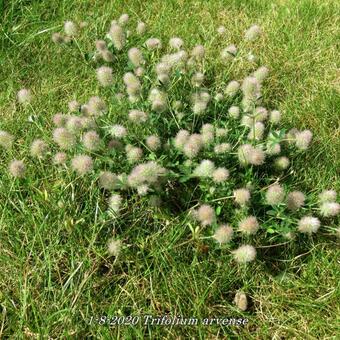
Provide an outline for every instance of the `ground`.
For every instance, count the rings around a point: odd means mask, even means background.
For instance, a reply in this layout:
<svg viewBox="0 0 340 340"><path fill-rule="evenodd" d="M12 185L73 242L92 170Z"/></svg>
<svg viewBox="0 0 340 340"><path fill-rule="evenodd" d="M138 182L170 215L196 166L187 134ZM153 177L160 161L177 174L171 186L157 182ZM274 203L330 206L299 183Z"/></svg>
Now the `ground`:
<svg viewBox="0 0 340 340"><path fill-rule="evenodd" d="M228 263L222 251L202 251L185 242L189 233L187 222L161 212L150 219L150 212L147 208L125 227L122 237L128 246L118 263L107 256L106 242L113 228L97 219L98 196L90 181L79 188L79 183L70 182L67 189L49 164L39 164L40 173L20 186L13 184L7 174L5 156L0 153L0 205L1 209L0 228L0 310L1 314L0 337L20 338L37 337L61 338L66 336L105 338L224 338L285 338L322 339L335 338L338 333L339 297L339 252L336 238L327 234L327 227L314 239L271 248L263 248L256 262L244 268ZM221 24L227 28L226 44L239 42L245 29L255 22L264 29L264 38L256 49L261 61L271 69L264 96L266 105L277 108L284 113L284 126L312 129L315 137L312 149L294 163L294 182L312 193L319 188L333 188L339 191L339 76L337 65L340 5L335 1L284 1L237 0L223 1L172 0L134 1L12 1L0 2L0 64L0 127L15 134L24 152L38 131L41 137L48 136L51 126L50 118L57 112L65 110L67 102L75 98L82 100L100 92L92 69L81 56L81 52L93 49L95 39L104 36L112 19L125 12L148 23L148 35L158 37L165 41L173 36L181 36L189 47L201 41L213 55L216 48L216 28ZM92 318L108 315L162 316L166 314L200 318L227 317L248 318L246 326L141 326L114 326L100 325ZM63 21L70 20L89 22L78 47L59 49L51 42L51 33L62 29ZM31 88L36 98L32 109L22 109L15 101L16 92L23 87ZM251 298L251 307L245 312L239 312L232 303L234 294L241 288Z"/></svg>

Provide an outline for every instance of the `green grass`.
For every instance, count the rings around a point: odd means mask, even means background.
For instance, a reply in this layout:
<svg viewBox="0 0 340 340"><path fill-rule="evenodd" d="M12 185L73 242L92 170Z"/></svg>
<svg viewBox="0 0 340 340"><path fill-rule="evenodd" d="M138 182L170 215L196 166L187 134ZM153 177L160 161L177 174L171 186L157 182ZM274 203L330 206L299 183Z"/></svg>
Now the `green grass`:
<svg viewBox="0 0 340 340"><path fill-rule="evenodd" d="M313 239L301 239L290 244L271 248L260 248L257 260L246 268L235 266L223 250L205 249L202 244L186 243L190 235L187 221L161 211L155 212L136 198L127 210L123 225L113 225L102 220L103 199L91 178L80 182L71 177L67 178L47 163L37 161L24 182L12 181L7 174L7 156L0 154L0 337L19 338L37 337L148 338L272 338L335 339L339 331L339 302L338 244L324 229ZM264 38L254 48L262 63L268 66L271 72L264 91L265 105L276 107L284 113L284 126L312 129L316 138L308 154L294 160L294 182L303 190L313 192L325 188L334 188L339 192L339 77L337 69L340 6L334 1L193 1L127 1L63 1L49 2L12 0L0 2L0 129L8 130L17 137L14 157L24 157L32 140L37 137L50 138L52 114L66 110L68 100L76 98L83 103L90 95L99 94L109 101L111 93L101 90L97 84L93 67L85 62L81 52L92 50L94 39L104 36L111 20L124 12L139 17L148 24L148 36L160 37L165 43L171 36L181 36L189 47L201 42L209 49L210 61L217 71L220 67L215 60L220 43L214 38L216 28L222 24L230 31L225 42L239 44L244 30L253 23L259 23L265 32ZM178 315L201 318L231 316L249 318L249 323L244 327L193 326L181 327L136 327L122 326L111 328L88 323L91 317L103 315ZM66 19L88 21L88 26L78 42L80 50L75 46L58 48L50 42L51 33L60 30ZM114 228L127 245L121 258L115 262L106 254L106 244ZM23 109L15 103L16 92L23 87L31 88L36 98L31 108ZM248 311L240 313L232 303L234 293L241 288L251 297L252 303ZM240 70L234 70L236 78L245 75ZM30 115L35 115L34 123L27 121ZM221 67L221 79L225 78Z"/></svg>

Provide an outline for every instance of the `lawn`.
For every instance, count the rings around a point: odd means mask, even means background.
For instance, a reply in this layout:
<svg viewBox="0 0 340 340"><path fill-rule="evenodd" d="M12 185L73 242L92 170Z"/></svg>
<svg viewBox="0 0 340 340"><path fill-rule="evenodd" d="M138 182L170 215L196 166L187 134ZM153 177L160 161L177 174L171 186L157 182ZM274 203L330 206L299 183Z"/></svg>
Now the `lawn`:
<svg viewBox="0 0 340 340"><path fill-rule="evenodd" d="M112 223L102 218L103 198L93 178L78 180L61 172L47 161L33 160L25 180L13 180L8 174L8 155L0 151L0 338L120 338L124 339L195 338L204 339L227 338L258 338L335 339L339 333L340 298L339 273L339 242L333 233L340 220L321 228L319 234L276 246L257 241L258 258L247 266L237 266L223 250L190 241L191 232L185 215L172 213L176 208L152 209L137 197L132 197L120 223ZM173 36L180 36L190 48L201 42L207 49L207 73L215 74L216 78L225 79L227 71L216 61L221 45L241 44L244 32L251 24L258 24L264 31L263 38L253 47L260 61L271 70L263 90L265 106L278 108L283 114L283 126L288 128L310 129L315 136L308 152L293 159L291 179L300 189L313 195L323 189L340 190L339 171L340 138L338 49L340 4L330 0L273 1L255 0L204 0L96 1L82 0L46 1L2 0L0 6L0 130L10 131L16 138L12 158L25 158L31 143L36 137L51 140L52 117L55 113L67 111L67 102L76 99L83 103L92 95L100 95L109 103L113 103L114 92L97 86L95 69L89 60L89 53L95 49L94 41L105 36L112 20L127 12L134 23L139 19L147 23L146 37L158 37L165 43ZM197 325L177 326L135 325L101 326L94 318L104 316L146 316L160 317L166 315L198 319L232 317L249 319L245 326ZM61 31L65 20L86 21L87 25L74 44L58 46L51 42L51 33ZM116 259L107 255L107 241L117 231L125 246L120 257ZM242 289L251 300L247 312L239 311L233 303L234 294ZM15 94L22 88L30 88L34 96L32 104L26 107L18 105ZM227 70L237 79L246 75L244 68ZM224 40L217 37L216 30L221 24L228 30ZM122 115L121 108L113 105L111 114Z"/></svg>

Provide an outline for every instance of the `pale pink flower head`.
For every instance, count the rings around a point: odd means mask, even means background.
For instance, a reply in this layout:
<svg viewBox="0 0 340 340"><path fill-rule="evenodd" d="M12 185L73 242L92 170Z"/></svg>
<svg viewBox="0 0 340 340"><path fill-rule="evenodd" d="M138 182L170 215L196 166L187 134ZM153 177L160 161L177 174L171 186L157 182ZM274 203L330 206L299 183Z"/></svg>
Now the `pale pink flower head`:
<svg viewBox="0 0 340 340"><path fill-rule="evenodd" d="M161 142L159 137L155 135L151 135L146 138L146 144L150 150L154 151L158 150L161 146Z"/></svg>
<svg viewBox="0 0 340 340"><path fill-rule="evenodd" d="M61 127L60 128L56 128L53 132L53 137L54 141L58 144L60 148L65 149L70 149L75 146L76 142L76 139L74 135L65 128Z"/></svg>
<svg viewBox="0 0 340 340"><path fill-rule="evenodd" d="M91 172L93 169L93 162L92 158L86 155L77 155L72 159L71 164L71 165L74 171L78 173L80 175L84 175L87 173Z"/></svg>
<svg viewBox="0 0 340 340"><path fill-rule="evenodd" d="M64 24L64 31L67 36L72 37L76 36L78 33L78 28L76 24L74 22L70 21L66 21Z"/></svg>
<svg viewBox="0 0 340 340"><path fill-rule="evenodd" d="M337 194L335 190L324 190L324 191L320 193L319 197L319 201L322 203L329 202L335 202L337 197Z"/></svg>
<svg viewBox="0 0 340 340"><path fill-rule="evenodd" d="M257 25L252 25L245 33L245 40L249 41L253 41L257 39L262 33L262 32L261 28Z"/></svg>
<svg viewBox="0 0 340 340"><path fill-rule="evenodd" d="M298 132L296 133L295 138L295 143L297 148L301 150L306 150L309 146L312 140L313 135L311 131L309 130L303 130L305 131Z"/></svg>
<svg viewBox="0 0 340 340"><path fill-rule="evenodd" d="M320 214L325 217L333 217L339 214L340 208L340 204L336 202L325 202L320 205Z"/></svg>
<svg viewBox="0 0 340 340"><path fill-rule="evenodd" d="M47 143L40 139L37 139L32 142L30 150L31 156L38 158L43 158L47 153L49 148L48 147Z"/></svg>
<svg viewBox="0 0 340 340"><path fill-rule="evenodd" d="M118 182L118 179L116 175L109 171L104 171L100 173L99 180L99 184L100 188L102 188L106 190L114 190Z"/></svg>
<svg viewBox="0 0 340 340"><path fill-rule="evenodd" d="M82 140L85 147L87 149L91 151L95 151L99 149L100 147L101 141L99 136L97 132L95 131L88 131L83 135Z"/></svg>
<svg viewBox="0 0 340 340"><path fill-rule="evenodd" d="M303 193L299 191L293 191L287 195L287 200L286 205L287 203L287 208L292 211L296 211L297 210L304 205L305 199L305 197Z"/></svg>
<svg viewBox="0 0 340 340"><path fill-rule="evenodd" d="M278 184L274 184L267 189L266 194L266 203L269 205L276 205L281 204L285 196L283 188Z"/></svg>
<svg viewBox="0 0 340 340"><path fill-rule="evenodd" d="M32 101L32 97L31 90L27 89L22 89L18 91L17 96L18 102L23 105L27 105Z"/></svg>
<svg viewBox="0 0 340 340"><path fill-rule="evenodd" d="M142 35L145 33L146 29L146 24L143 22L139 22L137 25L136 30L137 34Z"/></svg>
<svg viewBox="0 0 340 340"><path fill-rule="evenodd" d="M250 216L245 218L239 222L239 231L244 234L248 235L252 235L256 233L257 232L259 228L259 224L255 216Z"/></svg>
<svg viewBox="0 0 340 340"><path fill-rule="evenodd" d="M206 204L202 204L197 211L197 217L198 221L202 224L202 226L210 225L214 222L216 218L214 209L209 205Z"/></svg>
<svg viewBox="0 0 340 340"><path fill-rule="evenodd" d="M14 136L13 136L9 133L5 131L1 130L0 131L0 147L1 147L7 150L11 149L14 141Z"/></svg>
<svg viewBox="0 0 340 340"><path fill-rule="evenodd" d="M144 59L142 53L138 48L134 47L130 49L129 48L128 55L130 62L135 66L133 67L138 67L144 64Z"/></svg>
<svg viewBox="0 0 340 340"><path fill-rule="evenodd" d="M116 23L113 23L108 34L112 41L114 46L117 50L122 50L125 44L125 42L126 40L124 31L122 27Z"/></svg>
<svg viewBox="0 0 340 340"><path fill-rule="evenodd" d="M237 250L232 251L232 253L236 262L242 264L251 262L255 260L256 254L256 250L253 246L249 245L243 245L236 249Z"/></svg>
<svg viewBox="0 0 340 340"><path fill-rule="evenodd" d="M241 188L241 189L234 190L233 194L236 203L242 206L247 204L249 202L250 198L250 192L249 190L245 188Z"/></svg>
<svg viewBox="0 0 340 340"><path fill-rule="evenodd" d="M16 159L12 161L11 161L9 165L9 171L12 176L18 178L23 178L25 175L26 171L26 167L25 163L21 160L16 160Z"/></svg>
<svg viewBox="0 0 340 340"><path fill-rule="evenodd" d="M117 239L111 239L108 243L108 253L113 256L117 257L119 256L121 252L122 244L121 240Z"/></svg>
<svg viewBox="0 0 340 340"><path fill-rule="evenodd" d="M311 235L312 233L316 233L320 227L320 222L318 218L310 216L306 216L302 218L301 218L298 223L298 231L301 231L299 232L309 234Z"/></svg>
<svg viewBox="0 0 340 340"><path fill-rule="evenodd" d="M233 230L229 225L225 224L226 225L220 225L216 230L213 236L214 239L220 244L222 244L230 242L233 236Z"/></svg>
<svg viewBox="0 0 340 340"><path fill-rule="evenodd" d="M97 74L97 78L100 84L105 87L112 85L113 81L112 68L111 68L107 66L102 66L98 68L96 72Z"/></svg>
<svg viewBox="0 0 340 340"><path fill-rule="evenodd" d="M212 178L215 183L221 183L226 181L229 177L229 171L223 167L220 167L215 170L214 170L212 174Z"/></svg>
<svg viewBox="0 0 340 340"><path fill-rule="evenodd" d="M54 164L58 165L62 165L66 163L67 159L67 154L63 152L58 152L54 155L53 162Z"/></svg>

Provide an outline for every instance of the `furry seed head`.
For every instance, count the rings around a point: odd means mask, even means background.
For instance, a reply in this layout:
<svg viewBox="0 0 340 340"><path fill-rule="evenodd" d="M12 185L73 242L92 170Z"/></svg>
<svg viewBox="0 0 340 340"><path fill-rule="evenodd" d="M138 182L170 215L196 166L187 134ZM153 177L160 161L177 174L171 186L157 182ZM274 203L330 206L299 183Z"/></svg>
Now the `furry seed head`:
<svg viewBox="0 0 340 340"><path fill-rule="evenodd" d="M201 149L203 145L202 139L201 135L197 134L194 134L190 135L187 141L184 145L183 149L183 153L189 158L193 158L197 156Z"/></svg>
<svg viewBox="0 0 340 340"><path fill-rule="evenodd" d="M286 205L287 203L287 208L292 211L296 211L297 210L304 205L305 199L305 197L303 193L299 191L293 191L287 195L287 200Z"/></svg>
<svg viewBox="0 0 340 340"><path fill-rule="evenodd" d="M251 130L248 135L248 139L251 140L262 140L265 128L264 124L261 122L256 122L251 128Z"/></svg>
<svg viewBox="0 0 340 340"><path fill-rule="evenodd" d="M131 72L128 72L124 74L123 80L125 85L126 85L126 89L129 96L137 96L140 94L141 88L141 84L138 78Z"/></svg>
<svg viewBox="0 0 340 340"><path fill-rule="evenodd" d="M265 121L268 117L268 112L266 108L262 107L256 107L254 112L255 113L251 115L255 120L255 122L261 122Z"/></svg>
<svg viewBox="0 0 340 340"><path fill-rule="evenodd" d="M284 191L282 187L278 184L274 184L267 189L266 194L266 203L269 205L275 205L279 204L283 201L284 197Z"/></svg>
<svg viewBox="0 0 340 340"><path fill-rule="evenodd" d="M138 110L130 110L128 116L129 120L134 123L144 123L146 122L148 118L148 114L146 112Z"/></svg>
<svg viewBox="0 0 340 340"><path fill-rule="evenodd" d="M242 292L237 292L234 298L234 302L237 308L242 311L246 311L248 307L248 302L246 294Z"/></svg>
<svg viewBox="0 0 340 340"><path fill-rule="evenodd" d="M107 106L103 99L97 96L94 96L90 98L87 105L87 114L91 116L100 116L103 114L107 112Z"/></svg>
<svg viewBox="0 0 340 340"><path fill-rule="evenodd" d="M69 115L61 114L63 113L58 113L54 115L52 120L54 125L58 127L65 126L66 123L69 118Z"/></svg>
<svg viewBox="0 0 340 340"><path fill-rule="evenodd" d="M99 150L101 141L99 136L96 131L88 131L83 135L82 140L85 147L87 149L91 151Z"/></svg>
<svg viewBox="0 0 340 340"><path fill-rule="evenodd" d="M196 87L200 87L203 83L204 79L204 74L200 72L197 72L192 76L191 81L192 85Z"/></svg>
<svg viewBox="0 0 340 340"><path fill-rule="evenodd" d="M99 187L108 190L114 190L118 182L118 179L116 175L109 171L104 171L100 173L99 180Z"/></svg>
<svg viewBox="0 0 340 340"><path fill-rule="evenodd" d="M226 169L222 167L220 167L215 170L214 170L212 174L212 178L215 183L221 183L225 181L229 178L229 171Z"/></svg>
<svg viewBox="0 0 340 340"><path fill-rule="evenodd" d="M340 208L340 204L339 204L336 202L324 202L326 203L322 203L320 207L320 214L325 217L333 217L339 214Z"/></svg>
<svg viewBox="0 0 340 340"><path fill-rule="evenodd" d="M143 155L143 151L142 149L138 147L134 147L130 145L127 145L127 150L126 148L127 154L127 159L129 163L135 163L139 161L142 157Z"/></svg>
<svg viewBox="0 0 340 340"><path fill-rule="evenodd" d="M107 46L105 41L103 40L97 40L96 39L95 44L97 51L102 52L107 50Z"/></svg>
<svg viewBox="0 0 340 340"><path fill-rule="evenodd" d="M68 103L69 112L78 112L80 108L80 104L77 102L79 101L73 100Z"/></svg>
<svg viewBox="0 0 340 340"><path fill-rule="evenodd" d="M128 53L128 57L131 63L136 67L138 67L145 63L144 62L144 61L142 53L138 48L134 47L130 49L129 49Z"/></svg>
<svg viewBox="0 0 340 340"><path fill-rule="evenodd" d="M145 43L146 47L150 50L161 49L162 47L161 41L159 39L155 38L149 38Z"/></svg>
<svg viewBox="0 0 340 340"><path fill-rule="evenodd" d="M233 194L234 196L235 202L240 205L245 205L249 202L250 198L250 192L249 190L245 188L241 188L241 189L234 190Z"/></svg>
<svg viewBox="0 0 340 340"><path fill-rule="evenodd" d="M160 113L164 112L167 108L167 94L164 92L156 88L152 88L149 94L149 101L151 101L152 105L152 110L156 112Z"/></svg>
<svg viewBox="0 0 340 340"><path fill-rule="evenodd" d="M76 24L74 22L70 21L66 21L64 24L64 30L65 34L69 37L73 37L77 35L78 33L78 28Z"/></svg>
<svg viewBox="0 0 340 340"><path fill-rule="evenodd" d="M177 50L180 50L184 44L184 43L182 39L177 37L174 37L169 40L169 44L170 48Z"/></svg>
<svg viewBox="0 0 340 340"><path fill-rule="evenodd" d="M335 190L324 190L324 191L320 193L319 197L319 201L322 203L327 202L335 202L337 197L337 194Z"/></svg>
<svg viewBox="0 0 340 340"><path fill-rule="evenodd" d="M105 66L101 66L96 70L97 76L97 78L100 84L105 87L112 85L113 81L112 68Z"/></svg>
<svg viewBox="0 0 340 340"><path fill-rule="evenodd" d="M258 166L263 164L265 160L265 154L262 149L258 148L255 148L249 144L244 144L239 147L238 152L238 157L241 164L241 165L245 165L250 164Z"/></svg>
<svg viewBox="0 0 340 340"><path fill-rule="evenodd" d="M203 225L201 226L211 225L215 220L215 213L212 207L206 204L202 205L201 205L197 211L197 217L198 221Z"/></svg>
<svg viewBox="0 0 340 340"><path fill-rule="evenodd" d="M229 46L222 50L220 55L221 57L222 62L227 62L231 60L235 57L237 53L237 49L235 45L229 45Z"/></svg>
<svg viewBox="0 0 340 340"><path fill-rule="evenodd" d="M115 23L113 23L108 34L110 37L113 43L114 47L118 50L122 50L125 44L125 34L122 28L122 27Z"/></svg>
<svg viewBox="0 0 340 340"><path fill-rule="evenodd" d="M126 128L121 125L113 125L110 129L110 133L113 137L118 138L123 138L127 135L127 131Z"/></svg>
<svg viewBox="0 0 340 340"><path fill-rule="evenodd" d="M257 39L262 33L261 28L257 25L252 25L245 33L245 40L249 41L253 41Z"/></svg>
<svg viewBox="0 0 340 340"><path fill-rule="evenodd" d="M183 148L188 139L190 135L189 131L182 129L183 130L179 130L174 139L174 144L175 148L179 150L183 150Z"/></svg>
<svg viewBox="0 0 340 340"><path fill-rule="evenodd" d="M101 51L100 56L101 54L102 59L107 62L113 62L114 58L114 57L111 51L107 50L103 50L105 51Z"/></svg>
<svg viewBox="0 0 340 340"><path fill-rule="evenodd" d="M108 202L108 206L110 211L114 213L118 213L120 209L122 201L122 199L121 195L117 194L113 194L109 197Z"/></svg>
<svg viewBox="0 0 340 340"><path fill-rule="evenodd" d="M233 236L233 230L230 226L226 224L227 225L220 225L216 230L213 236L214 239L220 244L229 243Z"/></svg>
<svg viewBox="0 0 340 340"><path fill-rule="evenodd" d="M199 177L203 177L201 178L208 177L212 177L213 171L215 170L215 166L213 162L209 160L202 160L200 164L196 167L193 173L194 176Z"/></svg>
<svg viewBox="0 0 340 340"><path fill-rule="evenodd" d="M92 171L93 167L93 162L92 158L86 155L77 155L72 159L71 164L71 165L74 171L78 173L79 175L83 175L87 173Z"/></svg>
<svg viewBox="0 0 340 340"><path fill-rule="evenodd" d="M237 250L232 251L232 253L236 262L239 263L246 263L254 261L256 256L256 250L253 246L249 245L243 245L236 249Z"/></svg>
<svg viewBox="0 0 340 340"><path fill-rule="evenodd" d="M210 100L210 96L208 92L202 91L201 92L195 93L192 97L193 102L193 106L192 111L193 109L194 114L201 115L206 111L208 104Z"/></svg>
<svg viewBox="0 0 340 340"><path fill-rule="evenodd" d="M222 35L226 33L226 28L223 26L219 26L217 29L217 33L220 35Z"/></svg>
<svg viewBox="0 0 340 340"><path fill-rule="evenodd" d="M150 150L154 151L158 150L161 146L161 142L159 137L155 135L151 135L146 138L146 144Z"/></svg>
<svg viewBox="0 0 340 340"><path fill-rule="evenodd" d="M298 223L298 231L301 231L299 232L309 234L311 235L312 233L316 233L319 228L321 223L320 222L318 218L310 216L306 216L302 218L301 218Z"/></svg>
<svg viewBox="0 0 340 340"><path fill-rule="evenodd" d="M32 142L30 150L31 156L38 158L43 158L46 154L48 151L48 146L44 141L40 139L37 139Z"/></svg>
<svg viewBox="0 0 340 340"><path fill-rule="evenodd" d="M60 148L65 149L70 149L75 146L76 142L76 139L74 135L65 128L61 127L56 129L53 131L53 140L58 144Z"/></svg>
<svg viewBox="0 0 340 340"><path fill-rule="evenodd" d="M281 119L281 115L280 111L276 110L272 110L270 113L270 122L273 124L277 124L279 123Z"/></svg>
<svg viewBox="0 0 340 340"><path fill-rule="evenodd" d="M10 174L14 177L21 178L23 178L26 172L26 166L23 161L14 159L16 160L11 161L9 165L9 170Z"/></svg>
<svg viewBox="0 0 340 340"><path fill-rule="evenodd" d="M108 243L108 253L113 256L118 257L121 252L122 244L123 243L119 240L111 239Z"/></svg>
<svg viewBox="0 0 340 340"><path fill-rule="evenodd" d="M312 136L313 136L312 132L309 130L306 130L296 133L295 138L295 143L297 148L301 150L306 150L309 146L312 140Z"/></svg>
<svg viewBox="0 0 340 340"><path fill-rule="evenodd" d="M32 99L32 95L30 90L28 89L22 89L18 91L17 95L17 99L20 104L26 105L30 103Z"/></svg>
<svg viewBox="0 0 340 340"><path fill-rule="evenodd" d="M253 73L253 77L254 77L261 83L267 78L269 73L269 69L267 67L263 66L259 68Z"/></svg>
<svg viewBox="0 0 340 340"><path fill-rule="evenodd" d="M162 167L153 161L149 161L149 162L138 165L133 169L128 177L128 183L130 187L136 188L143 184L149 184L151 185L156 183L165 176L167 172L165 168Z"/></svg>
<svg viewBox="0 0 340 340"><path fill-rule="evenodd" d="M225 90L225 94L231 97L235 96L237 93L240 87L240 83L234 80L233 80L229 82Z"/></svg>
<svg viewBox="0 0 340 340"><path fill-rule="evenodd" d="M121 15L118 20L118 24L122 26L126 25L128 23L129 19L129 15L125 13Z"/></svg>
<svg viewBox="0 0 340 340"><path fill-rule="evenodd" d="M216 137L226 137L228 134L229 130L225 128L217 128L216 131Z"/></svg>
<svg viewBox="0 0 340 340"><path fill-rule="evenodd" d="M276 158L274 162L274 166L279 170L284 170L288 168L290 163L289 159L287 157L284 156Z"/></svg>
<svg viewBox="0 0 340 340"><path fill-rule="evenodd" d="M139 22L137 25L136 30L137 34L142 35L145 33L146 29L146 24L143 22Z"/></svg>
<svg viewBox="0 0 340 340"><path fill-rule="evenodd" d="M57 44L61 44L64 43L64 39L63 35L57 32L56 32L52 34L51 38L53 42L53 43Z"/></svg>
<svg viewBox="0 0 340 340"><path fill-rule="evenodd" d="M229 152L231 149L231 145L228 143L220 143L222 144L218 144L214 146L214 153L219 154L221 154Z"/></svg>
<svg viewBox="0 0 340 340"><path fill-rule="evenodd" d="M198 60L198 61L203 59L205 55L205 49L203 45L197 45L192 49L191 54L191 56Z"/></svg>
<svg viewBox="0 0 340 340"><path fill-rule="evenodd" d="M7 150L11 149L14 141L14 136L13 136L7 132L2 130L0 130L0 146L3 148Z"/></svg>
<svg viewBox="0 0 340 340"><path fill-rule="evenodd" d="M239 222L239 226L238 230L242 233L247 235L251 235L255 234L258 230L259 228L259 224L255 216L250 216L244 219Z"/></svg>
<svg viewBox="0 0 340 340"><path fill-rule="evenodd" d="M149 187L148 185L144 184L137 187L137 192L140 196L144 196L148 194L146 193L148 193L150 188Z"/></svg>
<svg viewBox="0 0 340 340"><path fill-rule="evenodd" d="M259 97L260 87L259 81L254 77L250 77L252 76L245 78L242 83L242 89L243 93L246 98L257 98Z"/></svg>
<svg viewBox="0 0 340 340"><path fill-rule="evenodd" d="M67 154L63 152L60 152L56 153L53 159L53 163L57 165L61 165L66 163L67 159Z"/></svg>
<svg viewBox="0 0 340 340"><path fill-rule="evenodd" d="M67 121L66 124L66 129L75 134L79 133L83 128L83 121L82 117L76 116L70 116Z"/></svg>
<svg viewBox="0 0 340 340"><path fill-rule="evenodd" d="M228 111L228 112L230 116L230 117L235 119L239 118L240 114L240 110L238 106L231 106Z"/></svg>
<svg viewBox="0 0 340 340"><path fill-rule="evenodd" d="M251 154L250 152L250 156L249 163L256 166L262 165L265 161L265 154L261 148L257 147L258 148L253 148Z"/></svg>

